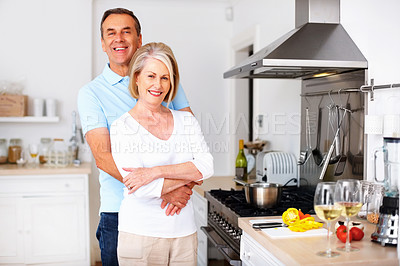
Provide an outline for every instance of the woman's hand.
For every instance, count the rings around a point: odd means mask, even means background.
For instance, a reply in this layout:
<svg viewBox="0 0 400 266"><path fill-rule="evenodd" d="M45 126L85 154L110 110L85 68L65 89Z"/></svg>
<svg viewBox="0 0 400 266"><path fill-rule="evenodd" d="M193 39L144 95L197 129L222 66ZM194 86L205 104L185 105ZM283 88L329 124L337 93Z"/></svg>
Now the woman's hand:
<svg viewBox="0 0 400 266"><path fill-rule="evenodd" d="M154 180L152 168L123 168L124 171L130 172L127 176L123 178L123 182L126 187L127 187L129 191L128 194L131 194L141 187L150 183Z"/></svg>

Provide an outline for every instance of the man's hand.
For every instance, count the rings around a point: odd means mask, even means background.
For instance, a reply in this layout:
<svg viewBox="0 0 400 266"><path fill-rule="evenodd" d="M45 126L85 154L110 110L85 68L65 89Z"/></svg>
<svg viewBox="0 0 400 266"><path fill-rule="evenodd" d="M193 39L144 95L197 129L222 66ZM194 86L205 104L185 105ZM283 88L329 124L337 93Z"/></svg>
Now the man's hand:
<svg viewBox="0 0 400 266"><path fill-rule="evenodd" d="M123 178L123 182L125 185L129 190L128 194L134 193L135 191L141 187L150 183L154 180L152 173L152 169L150 168L123 168L124 171L126 171L130 172L127 176Z"/></svg>
<svg viewBox="0 0 400 266"><path fill-rule="evenodd" d="M163 200L161 204L161 208L163 209L168 205L167 209L166 210L166 216L170 215L179 214L181 210L185 207L193 192L192 193L192 188L196 185L200 185L204 182L203 181L200 181L196 182L191 182L182 187L179 188L160 197L163 199Z"/></svg>
<svg viewBox="0 0 400 266"><path fill-rule="evenodd" d="M161 196L161 199L163 199L162 206L163 209L167 204L168 203L172 204L178 207L179 208L184 208L186 205L192 194L192 189L186 186L181 187Z"/></svg>

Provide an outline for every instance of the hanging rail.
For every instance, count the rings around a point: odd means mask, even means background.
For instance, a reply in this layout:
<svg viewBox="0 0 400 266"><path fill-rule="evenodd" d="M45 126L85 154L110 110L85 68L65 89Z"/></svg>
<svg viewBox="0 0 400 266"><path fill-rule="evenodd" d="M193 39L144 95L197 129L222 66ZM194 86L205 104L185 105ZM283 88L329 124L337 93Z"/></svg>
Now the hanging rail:
<svg viewBox="0 0 400 266"><path fill-rule="evenodd" d="M300 96L305 97L317 96L330 95L337 93L338 94L347 93L360 92L360 89L358 88L342 88L344 89L330 90L322 91L306 93L300 94Z"/></svg>
<svg viewBox="0 0 400 266"><path fill-rule="evenodd" d="M371 79L371 85L364 85L360 87L360 91L364 93L370 93L370 101L374 101L374 91L378 89L387 89L396 88L400 88L400 83L396 83L383 85L374 85L374 81L375 80Z"/></svg>
<svg viewBox="0 0 400 266"><path fill-rule="evenodd" d="M400 88L400 83L387 84L383 85L373 85L374 81L371 78L371 83L372 85L363 85L359 88L347 88L332 90L321 91L317 92L313 92L300 94L300 96L305 97L320 96L332 94L338 93L336 94L347 93L359 92L366 93L370 93L370 101L374 101L374 91L376 90L383 89Z"/></svg>

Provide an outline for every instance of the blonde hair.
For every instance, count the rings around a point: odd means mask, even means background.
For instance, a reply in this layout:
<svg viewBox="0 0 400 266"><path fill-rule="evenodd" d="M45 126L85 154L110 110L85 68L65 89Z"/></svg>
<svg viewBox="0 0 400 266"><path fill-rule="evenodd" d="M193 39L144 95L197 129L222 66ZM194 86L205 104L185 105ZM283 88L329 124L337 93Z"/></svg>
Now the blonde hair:
<svg viewBox="0 0 400 266"><path fill-rule="evenodd" d="M176 60L172 51L170 47L163 43L152 42L145 45L139 48L134 55L130 62L129 69L129 75L130 79L129 84L129 90L131 94L135 99L139 99L139 95L138 88L136 82L136 78L144 68L145 63L147 59L152 58L159 60L164 63L168 70L170 75L170 79L171 87L164 99L164 101L166 100L168 104L173 100L176 95L177 91L177 87L179 83L179 75L178 66Z"/></svg>

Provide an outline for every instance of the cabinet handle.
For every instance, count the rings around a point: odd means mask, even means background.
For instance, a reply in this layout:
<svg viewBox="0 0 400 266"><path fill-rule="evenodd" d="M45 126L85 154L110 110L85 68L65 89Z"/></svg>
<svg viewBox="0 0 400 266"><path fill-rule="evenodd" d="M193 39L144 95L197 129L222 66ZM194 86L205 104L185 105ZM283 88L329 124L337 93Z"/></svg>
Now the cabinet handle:
<svg viewBox="0 0 400 266"><path fill-rule="evenodd" d="M246 252L245 250L243 254L245 258L245 259L250 260L251 252L249 251Z"/></svg>

